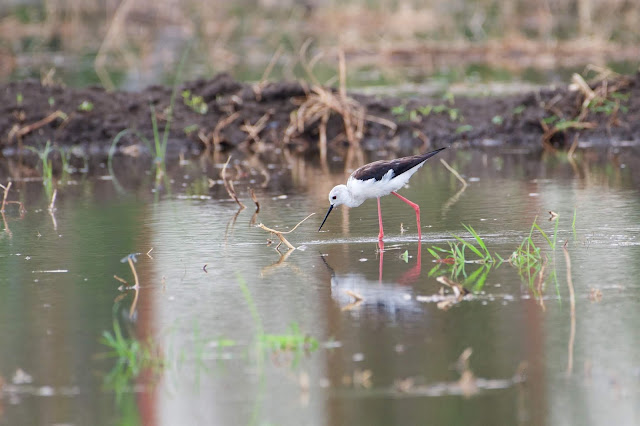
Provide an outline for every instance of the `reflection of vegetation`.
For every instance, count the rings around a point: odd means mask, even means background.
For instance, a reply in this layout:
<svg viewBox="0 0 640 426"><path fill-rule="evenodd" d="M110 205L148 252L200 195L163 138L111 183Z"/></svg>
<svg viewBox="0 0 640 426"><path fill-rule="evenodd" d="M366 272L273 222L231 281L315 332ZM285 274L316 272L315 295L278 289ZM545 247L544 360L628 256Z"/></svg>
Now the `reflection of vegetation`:
<svg viewBox="0 0 640 426"><path fill-rule="evenodd" d="M318 346L318 341L309 335L301 333L301 332L297 323L293 322L289 327L289 333L280 335L263 333L259 337L259 342L267 348L273 351L308 352L316 350Z"/></svg>
<svg viewBox="0 0 640 426"><path fill-rule="evenodd" d="M205 196L209 194L210 185L208 176L202 176L195 179L189 184L185 190L186 195L190 196L195 197Z"/></svg>
<svg viewBox="0 0 640 426"><path fill-rule="evenodd" d="M451 279L461 283L462 286L466 288L471 288L476 292L480 291L483 288L488 276L494 265L493 263L484 264L480 266L471 273L467 273L466 264L454 264L438 263L435 267L430 270L428 274L429 277L446 273L451 277Z"/></svg>
<svg viewBox="0 0 640 426"><path fill-rule="evenodd" d="M302 354L307 354L314 351L318 348L318 342L313 338L300 332L297 322L290 325L290 333L286 335L277 335L265 333L262 321L258 312L247 284L241 276L237 274L237 280L250 311L257 332L256 343L255 347L257 351L257 363L256 367L258 380L258 395L255 401L250 421L247 423L251 425L257 424L262 407L265 388L265 381L264 362L266 354L265 349L293 354L293 359L290 359L290 366L296 366Z"/></svg>
<svg viewBox="0 0 640 426"><path fill-rule="evenodd" d="M203 366L207 355L206 348L215 348L219 358L221 358L221 350L237 345L234 340L224 338L210 339L200 335L198 327L194 327L193 346L189 352L183 346L178 353L167 348L168 358L164 356L159 346L150 339L142 341L134 337L125 337L117 318L118 304L114 306L113 331L104 331L100 341L108 350L102 357L115 360L115 365L105 377L104 382L107 387L114 390L120 403L123 393L132 390L132 382L140 377L143 372L150 372L153 378L162 373L170 365L179 365L175 362L186 359L193 359L197 367Z"/></svg>
<svg viewBox="0 0 640 426"><path fill-rule="evenodd" d="M257 338L259 354L260 359L264 354L263 349L269 349L273 351L281 351L290 352L295 355L294 364L302 353L307 353L315 351L318 347L318 341L314 338L301 332L297 323L293 322L289 327L290 333L281 335L265 333L262 322L252 297L250 290L242 278L238 276L238 281L252 316L257 332Z"/></svg>
<svg viewBox="0 0 640 426"><path fill-rule="evenodd" d="M125 337L122 332L117 316L117 305L114 305L113 331L104 331L100 342L111 350L104 355L108 358L115 358L116 364L108 374L105 379L105 384L110 388L115 390L119 402L122 394L130 389L130 384L143 370L148 369L158 374L165 366L165 363L160 352L159 348L155 347L151 341L141 342L135 338Z"/></svg>
<svg viewBox="0 0 640 426"><path fill-rule="evenodd" d="M552 251L555 251L557 239L557 232L559 221L556 214L553 238L551 238L541 228L537 223L537 218L533 221L529 234L512 254L509 259L509 263L516 267L522 279L527 282L536 297L540 297L543 291L544 275L545 268L547 264L547 256L541 252L541 248L534 243L533 238L534 230L537 230L547 242ZM555 265L555 255L554 258L552 272L548 275L556 284L556 288L558 287L557 276Z"/></svg>

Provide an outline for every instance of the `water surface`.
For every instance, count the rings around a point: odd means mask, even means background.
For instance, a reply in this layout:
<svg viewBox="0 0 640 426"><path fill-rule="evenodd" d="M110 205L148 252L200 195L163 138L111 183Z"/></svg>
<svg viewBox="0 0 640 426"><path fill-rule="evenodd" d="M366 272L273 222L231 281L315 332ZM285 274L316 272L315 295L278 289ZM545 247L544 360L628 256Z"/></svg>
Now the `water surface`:
<svg viewBox="0 0 640 426"><path fill-rule="evenodd" d="M378 251L376 200L351 210L338 208L318 234L317 228L327 208L328 189L345 179L339 161L328 175L315 165L288 171L289 185L256 191L262 207L257 217L242 180L235 186L248 208L242 211L218 189L192 198L187 174L175 178L175 190L154 200L149 188L118 195L111 180L80 178L72 185L61 185L53 215L40 182L15 182L10 198L23 200L28 211L21 217L15 205L8 206L0 246L2 319L0 323L3 424L381 424L636 424L640 419L640 338L637 327L640 296L640 202L635 174L622 163L580 155L576 169L563 156L542 159L522 154L448 151L444 157L466 177L470 185L460 193L461 184L437 161L431 160L400 193L422 206L423 243L418 243L413 210L392 196L382 200L386 250ZM450 265L436 263L427 248L448 248L455 235L473 241L461 224L473 226L497 261L489 265L469 263L456 275ZM113 369L117 362L100 339L104 332L114 335L114 320L124 337L154 350L140 372ZM537 230L532 237L546 259L541 278L538 269L520 271L505 261L529 234L534 220L553 239L556 221L549 221L549 210L558 214L555 251ZM288 230L311 212L317 213L288 236L296 251L274 250L276 239L254 225L261 222L274 229ZM443 275L464 284L472 293L443 310L452 291L436 280ZM301 348L276 349L263 343L266 335L283 340L299 338ZM134 252L140 289L132 312L134 278L125 257ZM466 367L457 360L468 347L472 351Z"/></svg>

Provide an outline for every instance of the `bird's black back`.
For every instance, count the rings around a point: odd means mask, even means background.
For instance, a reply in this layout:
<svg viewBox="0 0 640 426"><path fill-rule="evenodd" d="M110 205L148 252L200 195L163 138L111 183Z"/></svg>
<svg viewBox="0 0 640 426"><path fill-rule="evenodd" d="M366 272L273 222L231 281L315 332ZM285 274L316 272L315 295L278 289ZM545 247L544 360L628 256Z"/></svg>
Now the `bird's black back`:
<svg viewBox="0 0 640 426"><path fill-rule="evenodd" d="M423 154L405 157L389 161L384 160L373 162L363 166L352 173L352 177L359 180L366 181L370 179L381 180L386 173L390 170L393 170L395 177L427 160L446 148L445 147Z"/></svg>

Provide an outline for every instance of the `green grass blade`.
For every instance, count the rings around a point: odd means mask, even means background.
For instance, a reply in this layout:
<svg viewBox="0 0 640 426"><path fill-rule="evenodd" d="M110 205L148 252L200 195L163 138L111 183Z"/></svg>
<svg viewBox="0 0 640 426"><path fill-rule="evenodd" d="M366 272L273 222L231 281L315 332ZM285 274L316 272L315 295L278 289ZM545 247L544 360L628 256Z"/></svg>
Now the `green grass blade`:
<svg viewBox="0 0 640 426"><path fill-rule="evenodd" d="M462 243L464 247L468 247L471 251L481 258L484 258L483 254L472 244L466 241L460 237L456 235L453 235L454 239L455 238Z"/></svg>
<svg viewBox="0 0 640 426"><path fill-rule="evenodd" d="M468 226L463 224L463 228L464 226L470 234L475 238L479 245L485 253L485 258L491 258L491 257L490 253L485 244L483 240L479 235L470 225Z"/></svg>
<svg viewBox="0 0 640 426"><path fill-rule="evenodd" d="M541 228L538 224L534 222L533 225L541 234L545 239L548 243L551 248L554 249L555 249L555 245L545 232L545 231L541 229Z"/></svg>
<svg viewBox="0 0 640 426"><path fill-rule="evenodd" d="M427 251L435 258L439 260L442 258L432 249L430 248L427 248Z"/></svg>

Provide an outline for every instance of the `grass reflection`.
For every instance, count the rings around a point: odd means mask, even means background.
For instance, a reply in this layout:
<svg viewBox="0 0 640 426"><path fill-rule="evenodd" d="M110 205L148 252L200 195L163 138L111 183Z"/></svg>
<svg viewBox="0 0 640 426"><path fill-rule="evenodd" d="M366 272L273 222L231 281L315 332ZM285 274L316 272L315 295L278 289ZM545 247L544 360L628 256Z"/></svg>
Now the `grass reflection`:
<svg viewBox="0 0 640 426"><path fill-rule="evenodd" d="M115 391L117 402L120 403L125 392L131 391L131 383L145 370L151 371L154 376L158 374L164 369L166 364L159 347L150 340L143 341L130 337L126 337L122 331L117 315L119 307L116 303L113 313L112 331L104 331L99 341L110 350L102 355L107 358L115 359L116 364L106 376L104 382L106 387Z"/></svg>

